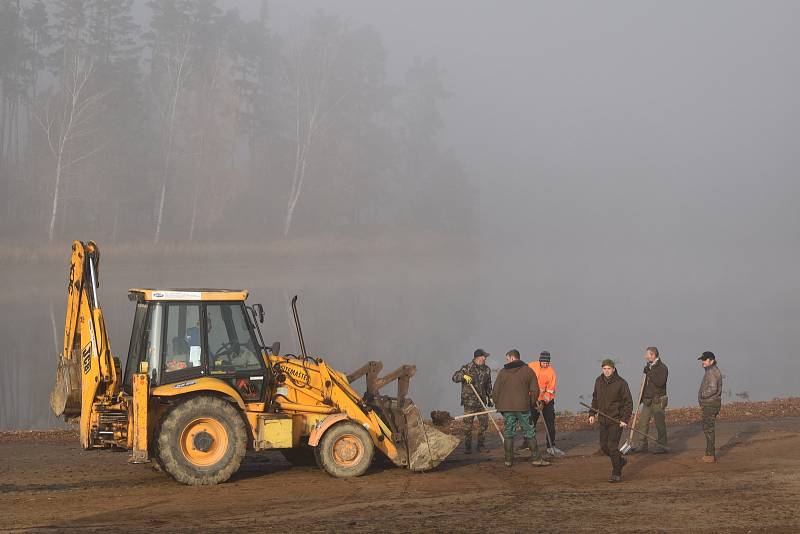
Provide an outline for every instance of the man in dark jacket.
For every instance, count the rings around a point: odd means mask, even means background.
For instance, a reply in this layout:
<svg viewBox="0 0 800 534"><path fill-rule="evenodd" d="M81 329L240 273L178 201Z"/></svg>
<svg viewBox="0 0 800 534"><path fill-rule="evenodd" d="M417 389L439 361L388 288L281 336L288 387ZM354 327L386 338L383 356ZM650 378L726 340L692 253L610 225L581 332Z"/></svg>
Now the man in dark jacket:
<svg viewBox="0 0 800 534"><path fill-rule="evenodd" d="M715 420L721 409L722 387L722 374L716 362L716 358L713 352L705 351L698 359L705 371L698 394L698 399L702 412L702 425L706 441L706 450L702 460L707 463L716 463L715 448Z"/></svg>
<svg viewBox="0 0 800 534"><path fill-rule="evenodd" d="M642 395L640 413L638 425L638 430L644 434L648 432L651 419L655 422L658 438L653 450L653 454L662 454L667 452L667 434L665 418L665 410L668 402L667 393L668 368L660 358L658 349L654 347L648 347L645 352L644 357L646 364L644 368L644 374L646 375L644 389ZM641 434L636 434L631 452L646 452L648 448L648 439Z"/></svg>
<svg viewBox="0 0 800 534"><path fill-rule="evenodd" d="M497 376L492 393L492 398L497 409L504 416L504 439L505 465L511 467L513 463L513 445L517 424L521 427L524 437L531 445L531 463L535 466L545 466L550 464L541 458L535 438L535 430L530 421L531 400L538 400L539 390L536 374L521 360L519 350L513 349L506 354L506 363Z"/></svg>
<svg viewBox="0 0 800 534"><path fill-rule="evenodd" d="M609 482L615 483L621 480L622 467L628 462L619 451L619 443L622 433L622 429L626 427L633 410L632 396L627 382L618 374L613 360L605 358L602 362L602 373L596 380L593 393L592 408L589 413L589 424L593 426L595 419L599 421L600 431L599 438L601 450L611 458L612 472ZM605 416L612 417L620 422L616 422ZM598 412L603 412L604 416Z"/></svg>
<svg viewBox="0 0 800 534"><path fill-rule="evenodd" d="M472 360L456 371L452 377L453 382L461 383L461 404L464 408L464 414L481 412L485 410L480 400L476 397L475 390L486 405L491 405L490 395L492 390L491 370L486 364L486 359L490 354L482 349L476 349ZM488 427L488 415L478 415L477 452L489 452L485 445L485 433ZM474 416L463 418L463 429L465 453L472 454L472 433Z"/></svg>

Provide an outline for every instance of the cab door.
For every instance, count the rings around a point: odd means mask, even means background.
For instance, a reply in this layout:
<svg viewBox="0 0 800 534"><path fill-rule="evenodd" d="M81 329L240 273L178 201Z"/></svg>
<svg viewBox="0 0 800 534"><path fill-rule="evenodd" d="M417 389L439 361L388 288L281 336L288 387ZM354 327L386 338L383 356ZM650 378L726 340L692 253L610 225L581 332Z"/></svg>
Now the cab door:
<svg viewBox="0 0 800 534"><path fill-rule="evenodd" d="M268 377L261 352L245 315L245 309L242 302L211 302L204 304L209 376L224 380L237 390L245 402L263 402Z"/></svg>

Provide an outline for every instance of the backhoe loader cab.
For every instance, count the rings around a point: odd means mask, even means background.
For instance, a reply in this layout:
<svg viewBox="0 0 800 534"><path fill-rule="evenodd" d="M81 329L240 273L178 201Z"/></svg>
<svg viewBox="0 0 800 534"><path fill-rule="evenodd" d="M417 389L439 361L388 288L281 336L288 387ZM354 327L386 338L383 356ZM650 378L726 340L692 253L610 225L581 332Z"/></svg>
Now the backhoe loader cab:
<svg viewBox="0 0 800 534"><path fill-rule="evenodd" d="M122 390L132 394L134 373L141 368L141 363L146 361L150 387L184 382L204 377L212 377L221 380L237 391L245 403L263 402L270 376L256 332L258 327L245 305L248 291L215 289L131 289L128 297L137 303Z"/></svg>
<svg viewBox="0 0 800 534"><path fill-rule="evenodd" d="M207 485L226 481L238 468L247 450L278 450L293 464L316 464L335 477L363 475L377 450L397 465L418 471L433 469L452 452L459 440L425 425L415 404L405 396L416 367L405 365L380 378L382 364L373 360L349 375L335 371L322 358L307 356L294 297L292 304L301 350L301 356L279 356L278 344L265 348L258 323L264 320L261 305L246 306L247 290L216 289L130 289L129 296L136 306L124 375L109 346L98 294L99 250L95 242L74 241L72 251L63 347L50 400L55 415L78 421L82 448L121 448L131 450L133 463L155 462L178 482ZM358 394L350 385L361 378L366 379L366 393ZM382 395L380 389L396 382L397 396Z"/></svg>

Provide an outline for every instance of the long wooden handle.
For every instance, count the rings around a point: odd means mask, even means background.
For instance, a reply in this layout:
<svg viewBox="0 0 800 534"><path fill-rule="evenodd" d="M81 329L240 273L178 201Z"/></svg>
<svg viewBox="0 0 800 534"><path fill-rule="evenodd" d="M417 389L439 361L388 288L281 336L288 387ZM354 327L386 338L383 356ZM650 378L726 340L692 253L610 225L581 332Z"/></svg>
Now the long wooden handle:
<svg viewBox="0 0 800 534"><path fill-rule="evenodd" d="M608 415L601 411L593 408L590 406L582 402L580 402L581 405L619 424L621 421ZM656 442L657 442L657 438L651 436L632 427L631 426L631 430L640 434Z"/></svg>
<svg viewBox="0 0 800 534"><path fill-rule="evenodd" d="M454 420L458 420L463 419L469 417L490 414L490 413L494 413L498 410L494 409L489 409L489 410L471 413L461 415L453 417Z"/></svg>
<svg viewBox="0 0 800 534"><path fill-rule="evenodd" d="M644 378L643 378L637 403L630 434L628 440L630 442L632 441L634 432L633 428L635 428L637 421L641 403L644 389L647 378L646 374Z"/></svg>

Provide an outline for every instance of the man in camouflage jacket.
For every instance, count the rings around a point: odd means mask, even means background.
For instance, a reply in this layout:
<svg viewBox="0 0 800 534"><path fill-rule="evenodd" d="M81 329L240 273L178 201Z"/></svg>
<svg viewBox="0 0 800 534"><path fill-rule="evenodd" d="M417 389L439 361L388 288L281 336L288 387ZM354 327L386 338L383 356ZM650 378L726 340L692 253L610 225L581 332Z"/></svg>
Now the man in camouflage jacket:
<svg viewBox="0 0 800 534"><path fill-rule="evenodd" d="M455 372L452 378L453 382L461 383L461 404L464 408L464 414L474 413L484 411L484 407L476 396L475 390L485 405L492 406L490 397L492 389L491 370L486 364L486 359L490 354L482 349L476 349L474 353L473 359ZM489 452L485 445L485 433L488 427L488 415L478 415L477 452ZM476 416L463 418L464 445L466 454L472 453L472 437L473 421Z"/></svg>

